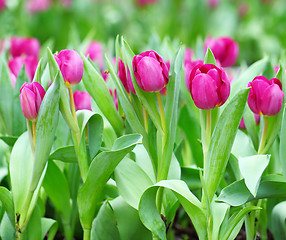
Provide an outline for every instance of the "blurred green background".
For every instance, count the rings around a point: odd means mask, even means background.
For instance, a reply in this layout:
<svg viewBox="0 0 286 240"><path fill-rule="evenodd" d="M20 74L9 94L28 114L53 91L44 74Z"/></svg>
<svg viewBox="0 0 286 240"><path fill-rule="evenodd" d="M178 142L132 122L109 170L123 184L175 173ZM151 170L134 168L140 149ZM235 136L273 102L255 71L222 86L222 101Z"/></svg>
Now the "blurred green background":
<svg viewBox="0 0 286 240"><path fill-rule="evenodd" d="M224 36L231 36L238 42L240 47L239 62L251 63L261 58L266 54L277 59L282 55L286 45L286 0L220 0L215 7L210 7L209 0L159 0L154 3L150 3L143 6L138 4L137 0L73 0L70 6L64 8L59 0L52 1L51 6L44 11L32 13L27 11L27 1L15 0L7 0L7 7L0 12L0 37L21 36L30 36L38 38L42 44L49 40L54 40L55 50L60 50L69 46L71 39L81 41L89 34L95 40L100 41L105 45L113 41L117 34L124 36L135 51L140 51L148 46L152 46L151 42L169 35L171 40L183 43L191 48L195 48L199 41L203 42L208 35L213 37Z"/></svg>

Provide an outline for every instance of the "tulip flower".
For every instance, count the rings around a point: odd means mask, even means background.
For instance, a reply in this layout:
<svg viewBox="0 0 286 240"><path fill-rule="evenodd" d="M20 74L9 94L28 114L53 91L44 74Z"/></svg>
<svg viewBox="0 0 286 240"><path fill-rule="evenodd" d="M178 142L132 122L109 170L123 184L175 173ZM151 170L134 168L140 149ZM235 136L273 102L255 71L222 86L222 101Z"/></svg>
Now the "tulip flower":
<svg viewBox="0 0 286 240"><path fill-rule="evenodd" d="M50 6L51 2L51 0L28 0L26 3L26 7L28 11L28 12L33 13L44 11L48 10Z"/></svg>
<svg viewBox="0 0 286 240"><path fill-rule="evenodd" d="M118 76L122 83L127 93L131 92L130 91L134 94L136 94L132 81L130 73L128 66L127 67L127 74L126 71L125 64L124 64L120 58L119 57L118 66Z"/></svg>
<svg viewBox="0 0 286 240"><path fill-rule="evenodd" d="M81 81L83 74L83 61L78 53L74 50L61 50L59 54L55 54L55 59L57 63L58 64L62 74L65 82L67 86L71 86L77 84Z"/></svg>
<svg viewBox="0 0 286 240"><path fill-rule="evenodd" d="M203 64L203 60L199 60L191 61L187 60L187 62L186 60L184 64L185 70L185 80L187 88L189 86L189 82L190 78L189 77L191 73L193 68L197 65L199 64Z"/></svg>
<svg viewBox="0 0 286 240"><path fill-rule="evenodd" d="M11 71L9 74L10 78L13 88L15 88L17 78L16 77Z"/></svg>
<svg viewBox="0 0 286 240"><path fill-rule="evenodd" d="M92 42L91 42L86 51L85 55L90 57L89 58L94 62L96 62L99 66L100 71L103 71L104 67L103 52L102 48L102 44L99 42L94 41Z"/></svg>
<svg viewBox="0 0 286 240"><path fill-rule="evenodd" d="M24 115L28 120L35 121L37 117L41 104L45 94L45 90L43 88L38 82L26 83L28 82L24 83L20 90L20 96L21 107Z"/></svg>
<svg viewBox="0 0 286 240"><path fill-rule="evenodd" d="M208 3L209 7L213 9L216 8L220 1L221 0L208 0Z"/></svg>
<svg viewBox="0 0 286 240"><path fill-rule="evenodd" d="M88 92L75 91L73 95L74 99L75 106L76 110L81 110L86 109L92 111L91 106L91 97Z"/></svg>
<svg viewBox="0 0 286 240"><path fill-rule="evenodd" d="M279 79L273 78L269 80L263 76L256 76L251 83L250 81L247 87L251 87L249 94L248 100L248 104L251 110L255 113L261 115L272 116L277 114L280 110L282 106L283 98L284 94L282 90L282 85Z"/></svg>
<svg viewBox="0 0 286 240"><path fill-rule="evenodd" d="M193 50L187 47L186 47L185 51L185 55L184 62L189 61L191 61L194 54Z"/></svg>
<svg viewBox="0 0 286 240"><path fill-rule="evenodd" d="M110 94L112 97L113 98L116 109L118 110L118 104L117 91L115 88L113 92L112 89L109 89Z"/></svg>
<svg viewBox="0 0 286 240"><path fill-rule="evenodd" d="M133 68L134 74L138 84L141 89L147 92L156 92L162 90L166 86L169 81L169 71L166 63L159 54L152 50L144 52L139 55L135 55L133 59Z"/></svg>
<svg viewBox="0 0 286 240"><path fill-rule="evenodd" d="M8 65L11 71L15 76L17 78L20 71L24 64L25 68L25 71L30 81L32 81L37 68L38 62L38 61L36 58L29 56L25 57L17 57L8 61Z"/></svg>
<svg viewBox="0 0 286 240"><path fill-rule="evenodd" d="M256 124L257 126L260 122L260 115L254 114L254 116ZM239 125L239 129L240 128L245 130L246 129L243 117Z"/></svg>
<svg viewBox="0 0 286 240"><path fill-rule="evenodd" d="M143 6L147 4L151 4L160 1L158 0L138 0L137 3L141 6Z"/></svg>
<svg viewBox="0 0 286 240"><path fill-rule="evenodd" d="M219 106L223 105L229 96L230 92L230 83L228 78L224 70L212 64L197 64L193 69L189 77L188 84L188 88L191 94L195 104L198 108L206 110L212 109Z"/></svg>
<svg viewBox="0 0 286 240"><path fill-rule="evenodd" d="M239 51L239 47L237 43L232 39L228 37L222 37L220 38L214 39L208 38L205 43L205 51L206 51L208 46L212 51L213 53L215 58L219 61L222 67L227 67L232 66L235 62L238 56Z"/></svg>
<svg viewBox="0 0 286 240"><path fill-rule="evenodd" d="M40 44L38 40L34 38L28 38L12 37L10 41L10 52L13 58L18 57L23 55L26 56L32 56L30 57L38 58L38 57L40 50Z"/></svg>
<svg viewBox="0 0 286 240"><path fill-rule="evenodd" d="M1 10L5 9L6 5L6 0L0 0L0 10Z"/></svg>

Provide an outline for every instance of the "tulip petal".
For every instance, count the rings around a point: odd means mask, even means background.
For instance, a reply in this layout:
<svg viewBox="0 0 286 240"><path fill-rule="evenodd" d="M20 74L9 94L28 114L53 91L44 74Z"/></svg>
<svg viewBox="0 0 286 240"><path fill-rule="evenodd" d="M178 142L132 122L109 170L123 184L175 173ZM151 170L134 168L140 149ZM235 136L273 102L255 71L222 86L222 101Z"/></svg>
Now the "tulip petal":
<svg viewBox="0 0 286 240"><path fill-rule="evenodd" d="M24 88L21 93L20 95L21 107L24 115L26 119L32 120L37 118L37 112L35 102L35 94L28 88Z"/></svg>

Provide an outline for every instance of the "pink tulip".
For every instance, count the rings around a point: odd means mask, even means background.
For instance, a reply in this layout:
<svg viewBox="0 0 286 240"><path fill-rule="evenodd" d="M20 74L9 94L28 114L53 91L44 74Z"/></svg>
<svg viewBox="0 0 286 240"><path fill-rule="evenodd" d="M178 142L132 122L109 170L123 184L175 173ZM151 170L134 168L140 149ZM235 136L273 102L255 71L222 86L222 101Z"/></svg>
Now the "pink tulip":
<svg viewBox="0 0 286 240"><path fill-rule="evenodd" d="M209 7L213 9L216 8L220 1L221 0L208 0L208 3Z"/></svg>
<svg viewBox="0 0 286 240"><path fill-rule="evenodd" d="M137 0L137 3L141 6L143 6L147 4L151 4L160 1L158 0Z"/></svg>
<svg viewBox="0 0 286 240"><path fill-rule="evenodd" d="M261 115L272 116L277 114L280 110L282 106L283 98L284 94L282 90L282 85L279 79L273 78L269 80L263 76L258 76L253 79L253 81L248 83L248 87L251 87L249 94L248 100L248 104L251 110L255 113Z"/></svg>
<svg viewBox="0 0 286 240"><path fill-rule="evenodd" d="M92 111L91 106L91 97L88 92L76 91L74 93L74 99L76 110L82 110L86 109Z"/></svg>
<svg viewBox="0 0 286 240"><path fill-rule="evenodd" d="M239 47L237 43L232 39L228 37L222 37L220 38L214 39L208 38L205 43L205 51L206 51L208 46L212 51L213 53L215 58L219 61L222 67L227 67L232 66L235 62L238 56L239 51Z"/></svg>
<svg viewBox="0 0 286 240"><path fill-rule="evenodd" d="M24 83L20 90L20 96L21 107L24 115L27 119L32 121L36 120L41 104L45 94L45 90L43 88L38 82L26 83L28 82Z"/></svg>
<svg viewBox="0 0 286 240"><path fill-rule="evenodd" d="M2 10L6 8L6 0L0 0L0 10Z"/></svg>
<svg viewBox="0 0 286 240"><path fill-rule="evenodd" d="M13 88L15 88L17 78L16 77L11 71L9 74L10 78Z"/></svg>
<svg viewBox="0 0 286 240"><path fill-rule="evenodd" d="M94 41L92 42L91 42L85 54L87 56L94 62L96 62L99 66L100 71L103 71L104 67L103 52L102 48L102 44L99 42Z"/></svg>
<svg viewBox="0 0 286 240"><path fill-rule="evenodd" d="M31 56L37 59L40 51L40 44L38 40L34 38L28 38L12 37L10 41L10 52L13 58L16 57L24 55L25 56Z"/></svg>
<svg viewBox="0 0 286 240"><path fill-rule="evenodd" d="M256 125L259 125L260 121L260 115L254 114L254 118L255 118ZM239 125L239 129L240 128L245 130L246 129L243 117Z"/></svg>
<svg viewBox="0 0 286 240"><path fill-rule="evenodd" d="M26 3L26 7L28 12L33 13L44 11L48 10L51 4L51 0L28 0Z"/></svg>
<svg viewBox="0 0 286 240"><path fill-rule="evenodd" d="M133 59L133 68L134 74L138 84L141 89L147 92L154 92L159 91L167 85L169 81L169 71L166 63L159 54L152 50L144 52L139 55L135 55Z"/></svg>
<svg viewBox="0 0 286 240"><path fill-rule="evenodd" d="M8 61L8 65L11 71L15 76L17 78L20 71L24 64L25 68L25 71L27 75L31 82L33 80L35 72L36 72L38 61L36 58L29 56L25 57L17 57Z"/></svg>
<svg viewBox="0 0 286 240"><path fill-rule="evenodd" d="M230 92L230 83L228 78L224 70L212 64L197 64L193 69L190 75L188 88L191 94L195 104L198 108L207 110L215 108L220 106L225 103L225 102L229 96Z"/></svg>
<svg viewBox="0 0 286 240"><path fill-rule="evenodd" d="M117 91L115 88L113 92L112 89L109 89L110 94L112 97L113 98L116 109L118 110L118 104Z"/></svg>
<svg viewBox="0 0 286 240"><path fill-rule="evenodd" d="M118 60L118 76L122 83L127 93L131 92L130 91L134 94L136 94L132 81L130 73L128 66L127 67L127 74L126 71L125 65L120 58Z"/></svg>
<svg viewBox="0 0 286 240"><path fill-rule="evenodd" d="M55 58L63 76L65 82L72 86L73 85L77 84L81 81L83 74L83 61L78 53L74 50L63 50L58 54L54 54Z"/></svg>
<svg viewBox="0 0 286 240"><path fill-rule="evenodd" d="M187 60L189 61L185 61L184 65L185 69L185 82L187 87L187 89L190 83L189 80L190 82L190 78L189 78L193 68L197 65L199 64L203 64L203 60L199 60L191 61Z"/></svg>
<svg viewBox="0 0 286 240"><path fill-rule="evenodd" d="M191 61L194 53L193 50L187 47L186 47L185 51L185 55L184 62L189 61Z"/></svg>
<svg viewBox="0 0 286 240"><path fill-rule="evenodd" d="M72 3L72 0L60 0L60 1L64 7L70 7Z"/></svg>

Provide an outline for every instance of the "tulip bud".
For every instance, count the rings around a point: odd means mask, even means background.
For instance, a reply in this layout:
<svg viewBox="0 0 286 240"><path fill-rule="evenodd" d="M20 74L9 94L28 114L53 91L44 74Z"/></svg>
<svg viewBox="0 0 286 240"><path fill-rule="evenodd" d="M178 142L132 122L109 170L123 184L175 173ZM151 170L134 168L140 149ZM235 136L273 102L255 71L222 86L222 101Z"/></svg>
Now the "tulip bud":
<svg viewBox="0 0 286 240"><path fill-rule="evenodd" d="M118 76L122 83L127 93L131 92L130 91L134 94L136 94L132 81L130 73L128 66L127 67L127 72L126 74L126 69L124 64L120 58L119 57L118 66Z"/></svg>
<svg viewBox="0 0 286 240"><path fill-rule="evenodd" d="M91 97L88 92L75 91L73 97L74 97L74 101L76 109L77 110L82 110L86 109L92 111L91 106Z"/></svg>
<svg viewBox="0 0 286 240"><path fill-rule="evenodd" d="M0 0L0 10L1 10L5 9L6 5L6 0Z"/></svg>
<svg viewBox="0 0 286 240"><path fill-rule="evenodd" d="M143 6L147 4L151 4L160 1L158 0L137 0L138 4L141 6Z"/></svg>
<svg viewBox="0 0 286 240"><path fill-rule="evenodd" d="M282 90L282 85L279 79L273 78L268 81L267 77L262 76L258 76L253 79L253 81L248 83L248 87L251 87L249 94L248 100L248 104L251 110L255 113L261 115L272 116L277 114L280 110L282 106L283 98L284 94Z"/></svg>
<svg viewBox="0 0 286 240"><path fill-rule="evenodd" d="M209 38L206 40L205 45L205 52L207 49L207 47L209 47L213 53L215 58L219 61L222 67L227 67L232 66L235 62L238 56L239 51L239 47L237 43L232 39L227 37L223 37L221 38L213 39Z"/></svg>
<svg viewBox="0 0 286 240"><path fill-rule="evenodd" d="M83 74L83 61L79 55L75 50L63 50L58 54L54 54L55 58L63 76L64 80L66 84L73 85L77 84L81 81Z"/></svg>
<svg viewBox="0 0 286 240"><path fill-rule="evenodd" d="M15 76L17 78L20 71L24 64L25 68L25 71L30 81L32 81L37 68L38 62L38 61L36 58L29 56L25 57L17 57L8 61L8 65L11 71Z"/></svg>
<svg viewBox="0 0 286 240"><path fill-rule="evenodd" d="M190 75L188 83L188 88L191 94L195 104L198 108L206 110L215 108L223 105L229 96L230 92L230 83L228 78L225 72L222 68L219 68L212 64L197 64L193 69Z"/></svg>
<svg viewBox="0 0 286 240"><path fill-rule="evenodd" d="M203 60L199 60L191 61L187 60L187 62L186 60L184 64L185 70L185 80L187 88L188 88L189 84L190 78L189 78L193 68L197 65L199 64L203 64Z"/></svg>
<svg viewBox="0 0 286 240"><path fill-rule="evenodd" d="M33 57L37 59L40 51L40 44L38 40L34 38L28 38L13 37L10 41L10 52L13 58L18 57L23 55L25 56L29 56Z"/></svg>
<svg viewBox="0 0 286 240"><path fill-rule="evenodd" d="M9 74L10 78L13 88L15 88L17 78L16 77L11 71Z"/></svg>
<svg viewBox="0 0 286 240"><path fill-rule="evenodd" d="M239 123L239 128L246 130L244 129L246 129L244 121L244 120L242 117L240 124ZM256 124L257 126L260 122L260 115L254 114L254 116Z"/></svg>
<svg viewBox="0 0 286 240"><path fill-rule="evenodd" d="M112 89L109 89L110 94L112 97L113 98L116 109L118 110L118 104L117 91L115 88L113 93Z"/></svg>
<svg viewBox="0 0 286 240"><path fill-rule="evenodd" d="M100 71L103 71L104 67L103 52L102 48L102 44L99 42L94 41L92 42L91 42L87 49L87 50L85 54L87 56L94 62L96 62L99 66Z"/></svg>
<svg viewBox="0 0 286 240"><path fill-rule="evenodd" d="M25 82L22 86L20 90L20 98L21 106L24 116L29 120L34 121L37 117L41 104L45 94L45 90L43 88L40 84L36 82L29 83Z"/></svg>
<svg viewBox="0 0 286 240"><path fill-rule="evenodd" d="M216 8L220 1L221 0L208 0L208 3L209 7L213 9Z"/></svg>
<svg viewBox="0 0 286 240"><path fill-rule="evenodd" d="M193 50L187 47L186 47L185 51L185 55L184 62L189 61L191 61L194 54Z"/></svg>
<svg viewBox="0 0 286 240"><path fill-rule="evenodd" d="M48 10L50 6L51 2L50 0L28 0L26 3L26 7L28 12L33 13L44 11Z"/></svg>
<svg viewBox="0 0 286 240"><path fill-rule="evenodd" d="M141 89L147 92L155 92L159 91L166 86L169 81L169 71L166 63L159 54L152 50L144 52L139 55L134 56L133 61L133 68L134 74L138 84Z"/></svg>

